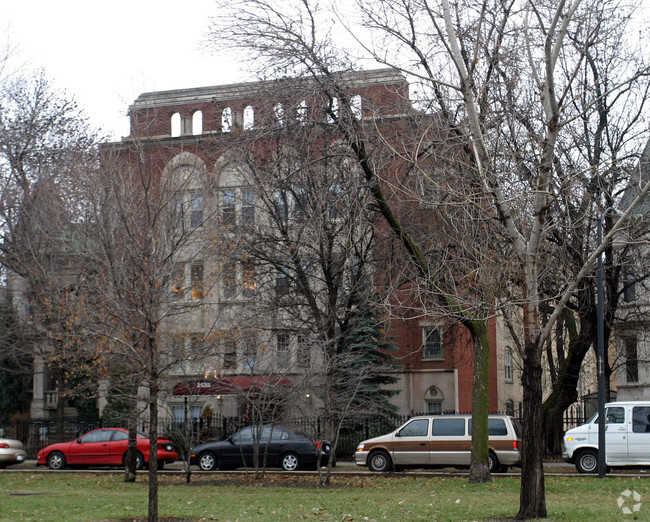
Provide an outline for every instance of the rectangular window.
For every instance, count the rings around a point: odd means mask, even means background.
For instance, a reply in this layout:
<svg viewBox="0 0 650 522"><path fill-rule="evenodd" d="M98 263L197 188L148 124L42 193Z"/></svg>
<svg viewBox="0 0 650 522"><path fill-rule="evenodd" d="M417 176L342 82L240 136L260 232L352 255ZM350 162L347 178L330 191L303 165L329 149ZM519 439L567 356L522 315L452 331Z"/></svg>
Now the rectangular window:
<svg viewBox="0 0 650 522"><path fill-rule="evenodd" d="M280 297L288 294L290 290L290 280L288 275L284 272L279 270L276 274L275 288L276 292L276 296Z"/></svg>
<svg viewBox="0 0 650 522"><path fill-rule="evenodd" d="M443 359L442 329L438 327L425 327L422 329L423 337L423 359Z"/></svg>
<svg viewBox="0 0 650 522"><path fill-rule="evenodd" d="M633 407L633 433L645 433L650 432L650 407Z"/></svg>
<svg viewBox="0 0 650 522"><path fill-rule="evenodd" d="M257 340L255 335L247 335L244 339L244 369L250 371L255 371L257 363Z"/></svg>
<svg viewBox="0 0 650 522"><path fill-rule="evenodd" d="M309 204L307 191L302 187L295 187L294 192L294 197L293 218L295 221L300 222L304 221L307 215L308 205Z"/></svg>
<svg viewBox="0 0 650 522"><path fill-rule="evenodd" d="M432 433L433 436L465 436L465 418L462 419L434 419Z"/></svg>
<svg viewBox="0 0 650 522"><path fill-rule="evenodd" d="M285 369L289 367L290 357L290 339L289 334L285 333L277 333L276 336L276 357L277 363L279 368Z"/></svg>
<svg viewBox="0 0 650 522"><path fill-rule="evenodd" d="M440 401L426 401L427 413L427 414L432 415L441 414L442 412L442 402Z"/></svg>
<svg viewBox="0 0 650 522"><path fill-rule="evenodd" d="M176 231L183 231L185 223L185 214L184 195L181 193L175 194L171 203L172 209L171 208L172 216L172 229Z"/></svg>
<svg viewBox="0 0 650 522"><path fill-rule="evenodd" d="M277 189L274 194L275 199L276 219L281 222L286 222L288 218L288 213L287 194L285 190Z"/></svg>
<svg viewBox="0 0 650 522"><path fill-rule="evenodd" d="M607 423L614 424L624 424L625 420L625 411L623 407L610 407L606 409L606 419Z"/></svg>
<svg viewBox="0 0 650 522"><path fill-rule="evenodd" d="M623 340L625 352L626 382L631 383L638 383L638 366L637 345L637 341L636 337L625 337Z"/></svg>
<svg viewBox="0 0 650 522"><path fill-rule="evenodd" d="M182 299L184 295L185 289L185 274L184 265L181 263L176 263L173 269L171 279L171 295L172 299Z"/></svg>
<svg viewBox="0 0 650 522"><path fill-rule="evenodd" d="M192 228L196 228L202 226L203 222L203 212L204 198L202 192L195 191L190 193L191 200L190 205L191 209L190 218L190 224Z"/></svg>
<svg viewBox="0 0 650 522"><path fill-rule="evenodd" d="M341 200L342 192L342 188L340 184L335 184L330 187L329 191L328 200L328 211L330 220L334 221L340 218L340 214L339 209L342 204Z"/></svg>
<svg viewBox="0 0 650 522"><path fill-rule="evenodd" d="M311 364L311 352L307 337L303 335L299 334L296 339L296 345L297 363L299 367L304 368L309 368Z"/></svg>
<svg viewBox="0 0 650 522"><path fill-rule="evenodd" d="M512 361L512 350L510 347L506 347L504 353L504 375L505 381L509 383L513 382Z"/></svg>
<svg viewBox="0 0 650 522"><path fill-rule="evenodd" d="M222 294L224 298L229 299L236 297L238 288L237 285L237 264L232 261L228 261L223 265L221 277L222 289Z"/></svg>
<svg viewBox="0 0 650 522"><path fill-rule="evenodd" d="M636 300L636 296L635 281L636 277L634 267L629 265L624 268L624 273L625 275L623 285L624 283L624 302L633 302Z"/></svg>
<svg viewBox="0 0 650 522"><path fill-rule="evenodd" d="M249 260L241 261L242 273L242 278L243 296L246 298L251 298L255 296L257 287L256 282L256 276L255 267L253 263Z"/></svg>
<svg viewBox="0 0 650 522"><path fill-rule="evenodd" d="M243 224L253 224L255 221L255 194L254 189L246 188L242 190L242 198L241 219Z"/></svg>
<svg viewBox="0 0 650 522"><path fill-rule="evenodd" d="M202 299L204 296L204 291L203 287L204 281L204 268L202 263L194 263L191 267L191 293L192 299Z"/></svg>
<svg viewBox="0 0 650 522"><path fill-rule="evenodd" d="M221 193L221 217L223 225L228 225L232 226L236 225L236 194L235 190L222 190Z"/></svg>
<svg viewBox="0 0 650 522"><path fill-rule="evenodd" d="M224 341L224 346L223 369L236 369L237 365L237 358L236 341L232 340Z"/></svg>

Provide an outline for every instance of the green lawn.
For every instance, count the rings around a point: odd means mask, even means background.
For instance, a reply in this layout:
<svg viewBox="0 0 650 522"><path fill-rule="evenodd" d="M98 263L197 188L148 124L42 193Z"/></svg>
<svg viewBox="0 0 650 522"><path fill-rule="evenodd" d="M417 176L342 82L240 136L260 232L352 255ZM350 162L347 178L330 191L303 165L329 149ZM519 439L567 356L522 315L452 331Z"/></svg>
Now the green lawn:
<svg viewBox="0 0 650 522"><path fill-rule="evenodd" d="M309 520L480 520L509 517L517 513L519 500L519 479L497 477L489 484L472 485L464 478L401 475L356 477L335 476L330 487L320 488L315 476L295 476L284 478L272 475L258 481L243 475L194 475L192 484L184 484L181 475L166 475L160 477L160 517L197 518L227 521L304 519ZM141 474L135 484L124 484L119 474L0 473L0 520L111 520L146 516L147 507L147 475ZM649 482L647 478L625 478L609 477L603 480L592 477L546 477L548 515L551 520L650 520ZM617 499L626 488L641 495L640 510L626 516L617 505ZM624 506L634 507L631 497Z"/></svg>

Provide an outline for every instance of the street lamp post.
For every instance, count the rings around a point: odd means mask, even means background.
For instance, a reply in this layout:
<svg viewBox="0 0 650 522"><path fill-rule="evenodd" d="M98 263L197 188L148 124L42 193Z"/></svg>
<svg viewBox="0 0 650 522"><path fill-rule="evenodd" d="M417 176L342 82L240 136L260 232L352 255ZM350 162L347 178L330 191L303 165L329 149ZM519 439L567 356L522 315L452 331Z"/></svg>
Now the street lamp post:
<svg viewBox="0 0 650 522"><path fill-rule="evenodd" d="M597 369L598 421L598 477L603 479L606 475L606 454L605 431L606 426L605 421L605 386L604 363L604 307L603 298L604 294L603 283L603 255L601 251L598 257L597 266ZM597 219L597 242L599 246L602 241L602 233L604 217L607 211Z"/></svg>

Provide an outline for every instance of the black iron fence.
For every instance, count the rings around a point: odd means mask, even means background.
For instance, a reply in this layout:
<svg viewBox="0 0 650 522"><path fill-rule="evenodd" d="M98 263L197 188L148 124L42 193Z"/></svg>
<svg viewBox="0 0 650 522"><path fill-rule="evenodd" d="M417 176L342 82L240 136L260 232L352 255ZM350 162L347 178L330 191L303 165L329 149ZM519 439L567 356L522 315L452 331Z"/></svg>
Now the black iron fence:
<svg viewBox="0 0 650 522"><path fill-rule="evenodd" d="M18 420L0 425L0 437L15 438L22 441L30 459L34 458L40 449L52 443L72 440L90 430L102 427L126 427L126 423L113 421L108 423L99 419L79 419L77 420L65 420L61 426L55 420ZM221 440L250 423L248 419L241 417L224 417L220 415L214 415L210 417L196 418L186 422L172 419L161 419L159 426L159 435L172 439L181 453L193 445L212 440ZM339 459L347 459L352 457L358 443L363 440L384 434L394 429L409 419L412 415L405 416L378 417L363 419L350 419L343 423L340 430L336 454ZM313 418L283 419L281 423L287 429L302 433L315 439L326 437L325 425L320 417ZM564 414L564 430L585 423L585 412L580 408L571 408ZM143 434L149 433L149 426L141 421L136 428Z"/></svg>

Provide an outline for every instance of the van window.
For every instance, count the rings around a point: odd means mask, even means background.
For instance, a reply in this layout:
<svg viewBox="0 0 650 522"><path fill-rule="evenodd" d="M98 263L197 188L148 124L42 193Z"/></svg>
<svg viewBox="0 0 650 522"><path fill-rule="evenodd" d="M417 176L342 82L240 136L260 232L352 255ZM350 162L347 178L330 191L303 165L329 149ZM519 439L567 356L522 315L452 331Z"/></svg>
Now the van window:
<svg viewBox="0 0 650 522"><path fill-rule="evenodd" d="M408 437L427 436L428 424L428 419L419 419L411 422L402 428L399 432L399 437Z"/></svg>
<svg viewBox="0 0 650 522"><path fill-rule="evenodd" d="M633 407L633 432L637 433L646 432L650 432L650 407Z"/></svg>
<svg viewBox="0 0 650 522"><path fill-rule="evenodd" d="M507 436L508 432L506 424L504 419L497 418L495 419L489 419L488 424L489 436ZM472 419L470 419L468 426L468 433L472 434L471 433L472 427Z"/></svg>
<svg viewBox="0 0 650 522"><path fill-rule="evenodd" d="M448 419L435 419L433 423L433 428L432 432L433 436L465 436L465 418L457 419L450 418Z"/></svg>
<svg viewBox="0 0 650 522"><path fill-rule="evenodd" d="M624 407L608 407L606 413L606 422L614 424L621 424L625 422Z"/></svg>

